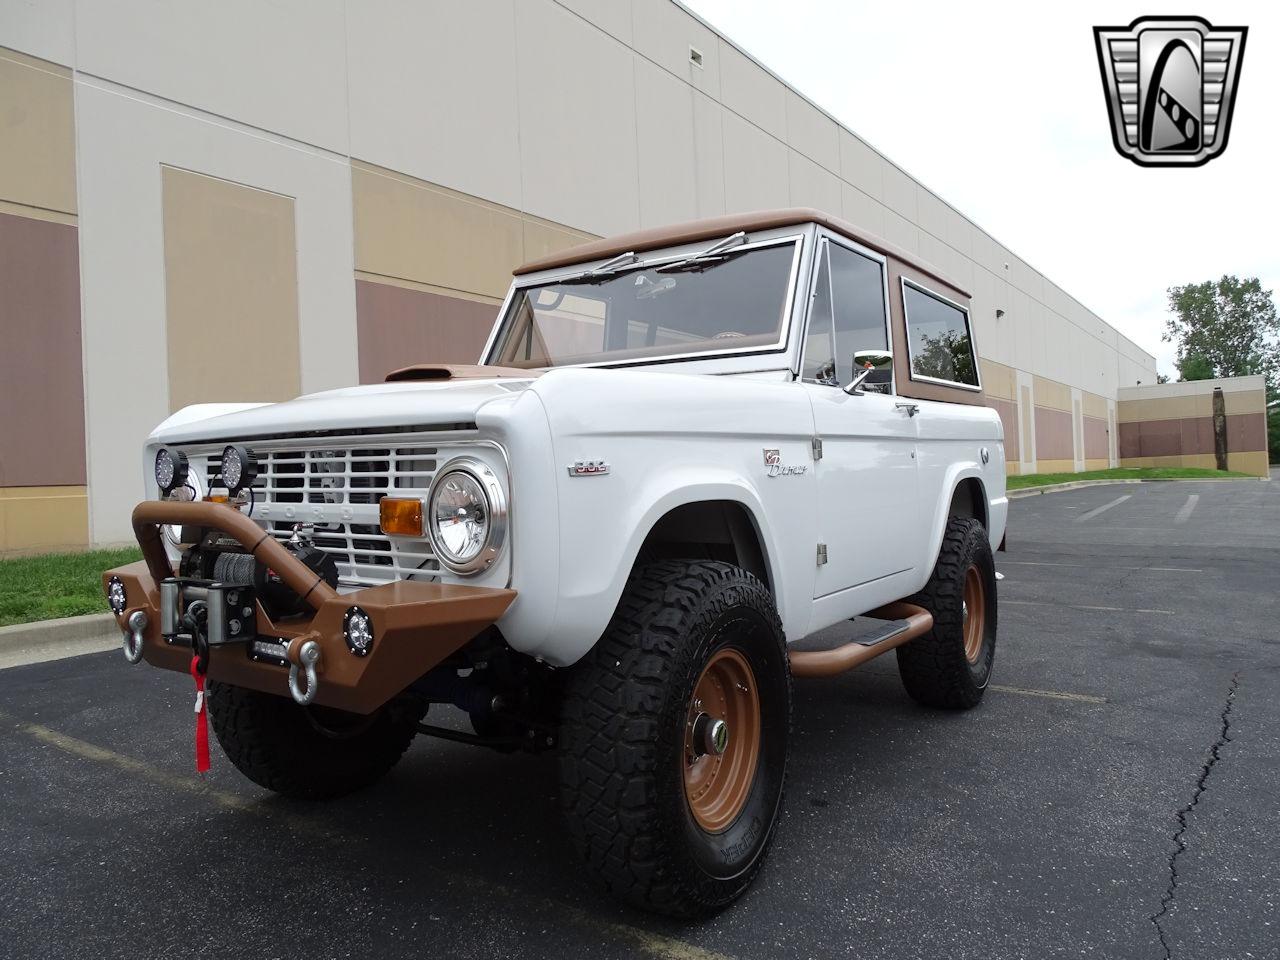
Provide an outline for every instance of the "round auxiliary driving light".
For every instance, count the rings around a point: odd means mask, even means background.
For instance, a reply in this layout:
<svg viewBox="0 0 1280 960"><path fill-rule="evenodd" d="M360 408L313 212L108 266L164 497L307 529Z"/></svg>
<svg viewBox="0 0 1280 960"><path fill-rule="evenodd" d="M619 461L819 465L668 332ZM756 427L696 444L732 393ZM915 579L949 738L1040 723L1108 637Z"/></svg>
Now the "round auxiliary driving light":
<svg viewBox="0 0 1280 960"><path fill-rule="evenodd" d="M109 579L106 591L107 598L111 611L118 616L125 610L127 603L127 594L123 582L117 577L113 576Z"/></svg>
<svg viewBox="0 0 1280 960"><path fill-rule="evenodd" d="M428 532L438 560L447 569L458 574L473 574L488 568L500 551L505 536L506 510L500 484L494 474L483 462L464 456L446 464L433 483L429 497Z"/></svg>
<svg viewBox="0 0 1280 960"><path fill-rule="evenodd" d="M354 655L363 657L368 655L371 650L374 640L372 621L370 615L360 607L355 606L348 609L344 616L343 623L343 634L349 648Z"/></svg>
<svg viewBox="0 0 1280 960"><path fill-rule="evenodd" d="M171 491L184 485L187 479L189 467L186 455L180 451L163 448L157 452L155 460L155 478L158 486L163 494L168 495Z"/></svg>
<svg viewBox="0 0 1280 960"><path fill-rule="evenodd" d="M228 445L223 451L220 470L223 482L230 493L234 494L252 485L258 474L258 462L256 457L248 448L241 445Z"/></svg>

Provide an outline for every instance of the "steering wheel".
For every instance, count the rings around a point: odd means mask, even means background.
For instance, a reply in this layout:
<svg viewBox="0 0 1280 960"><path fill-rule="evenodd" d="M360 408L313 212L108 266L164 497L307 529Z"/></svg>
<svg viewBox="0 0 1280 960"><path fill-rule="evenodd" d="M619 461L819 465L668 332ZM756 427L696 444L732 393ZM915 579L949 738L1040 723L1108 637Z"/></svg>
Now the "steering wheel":
<svg viewBox="0 0 1280 960"><path fill-rule="evenodd" d="M728 330L717 333L712 339L716 340L723 339L742 338L746 335L738 331Z"/></svg>

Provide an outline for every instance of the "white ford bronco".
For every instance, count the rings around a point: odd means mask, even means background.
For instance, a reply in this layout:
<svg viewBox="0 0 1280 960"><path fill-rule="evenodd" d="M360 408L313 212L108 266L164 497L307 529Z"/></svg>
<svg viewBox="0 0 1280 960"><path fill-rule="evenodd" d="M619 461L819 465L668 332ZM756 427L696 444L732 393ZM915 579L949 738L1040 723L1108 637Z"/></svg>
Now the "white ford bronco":
<svg viewBox="0 0 1280 960"><path fill-rule="evenodd" d="M419 733L506 750L554 751L568 830L587 864L615 894L652 911L699 916L734 901L756 875L780 819L794 677L832 677L893 649L907 694L932 708L976 706L991 676L998 618L992 548L1002 544L1007 512L1002 423L983 400L967 294L922 262L813 209L716 218L595 242L519 268L478 366L418 365L391 372L385 381L272 404L203 405L179 411L153 432L144 452L149 491L132 515L144 560L103 574L104 593L122 628L126 659L193 674L222 750L249 779L280 794L323 799L366 786L390 770Z"/></svg>

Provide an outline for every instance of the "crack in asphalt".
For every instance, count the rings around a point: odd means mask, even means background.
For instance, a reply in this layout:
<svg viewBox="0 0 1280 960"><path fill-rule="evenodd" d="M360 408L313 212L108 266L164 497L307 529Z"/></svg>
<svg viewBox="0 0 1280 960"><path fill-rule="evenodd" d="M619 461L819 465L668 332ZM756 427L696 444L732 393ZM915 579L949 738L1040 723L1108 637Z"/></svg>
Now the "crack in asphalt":
<svg viewBox="0 0 1280 960"><path fill-rule="evenodd" d="M1221 730L1218 738L1211 747L1208 759L1202 766L1190 801L1177 812L1177 819L1179 826L1172 838L1175 846L1168 859L1169 883L1161 900L1160 909L1149 918L1155 928L1163 953L1164 960L1172 960L1172 953L1162 922L1171 910L1178 886L1177 860L1188 849L1184 836L1189 828L1188 816L1196 806L1207 789L1209 777L1220 759L1222 748L1233 740L1230 734L1230 715L1239 684L1239 672L1233 675L1224 706L1220 714Z"/></svg>

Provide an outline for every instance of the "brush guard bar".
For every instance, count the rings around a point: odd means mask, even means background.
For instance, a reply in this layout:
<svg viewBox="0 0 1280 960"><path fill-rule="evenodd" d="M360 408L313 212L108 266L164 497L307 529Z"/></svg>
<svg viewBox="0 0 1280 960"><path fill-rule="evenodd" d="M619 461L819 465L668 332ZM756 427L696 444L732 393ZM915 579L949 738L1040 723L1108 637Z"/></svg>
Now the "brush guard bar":
<svg viewBox="0 0 1280 960"><path fill-rule="evenodd" d="M327 706L362 714L372 713L501 617L516 596L515 591L435 582L399 581L341 594L235 506L214 502L144 501L133 510L133 528L143 554L143 561L103 573L104 591L113 576L124 584L126 602L116 619L124 634L125 658L184 673L189 671L193 647L202 630L210 680L292 697L298 704ZM166 525L212 529L232 537L304 600L308 613L273 621L248 586L214 583L177 577L166 553L161 530ZM343 616L355 605L370 617L375 641L362 655L354 652L344 636ZM240 634L231 635L226 615L219 621L213 602L221 606L229 590L244 591L238 608L251 607ZM198 628L183 616L183 598L205 603L205 621Z"/></svg>

